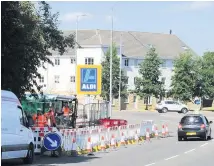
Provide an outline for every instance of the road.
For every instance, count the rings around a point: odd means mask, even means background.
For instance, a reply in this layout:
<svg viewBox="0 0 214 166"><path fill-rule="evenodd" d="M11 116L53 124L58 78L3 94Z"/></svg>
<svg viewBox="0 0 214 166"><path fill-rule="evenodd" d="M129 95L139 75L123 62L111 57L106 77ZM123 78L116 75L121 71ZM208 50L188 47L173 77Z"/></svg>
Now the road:
<svg viewBox="0 0 214 166"><path fill-rule="evenodd" d="M176 132L178 123L183 114L173 113L160 114L155 112L133 112L127 111L125 112L114 112L114 117L122 117L129 120L130 123L137 123L143 120L147 120L151 119L155 121L159 121L164 120L168 122L169 128L172 133L168 138L157 139L153 139L152 142L145 142L140 145L131 145L126 148L122 147L116 150L110 150L107 152L103 152L95 153L95 155L90 157L86 156L76 157L70 157L52 158L47 156L39 157L37 155L34 166L73 166L71 165L80 166L100 166L101 163L104 166L114 165L121 166L153 166L151 165L158 166L187 166L192 165L196 166L207 165L209 166L214 165L214 161L213 157L214 151L214 140L206 141L194 140L184 141L178 142ZM214 113L204 112L208 119L214 121ZM16 164L10 163L10 165L17 165L18 161L14 163ZM213 130L214 132L214 125L212 125Z"/></svg>

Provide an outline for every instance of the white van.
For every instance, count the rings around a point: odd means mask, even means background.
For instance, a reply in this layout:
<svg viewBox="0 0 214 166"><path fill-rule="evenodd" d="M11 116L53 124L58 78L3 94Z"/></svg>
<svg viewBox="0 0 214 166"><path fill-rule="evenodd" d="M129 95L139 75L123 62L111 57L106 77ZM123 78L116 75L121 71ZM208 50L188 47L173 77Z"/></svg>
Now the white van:
<svg viewBox="0 0 214 166"><path fill-rule="evenodd" d="M27 164L31 164L33 163L34 155L34 139L32 130L29 127L33 125L32 122L32 118L28 117L27 119L25 112L22 109L22 107L18 99L15 94L9 91L1 90L1 154L2 160L9 159L22 158L24 163Z"/></svg>

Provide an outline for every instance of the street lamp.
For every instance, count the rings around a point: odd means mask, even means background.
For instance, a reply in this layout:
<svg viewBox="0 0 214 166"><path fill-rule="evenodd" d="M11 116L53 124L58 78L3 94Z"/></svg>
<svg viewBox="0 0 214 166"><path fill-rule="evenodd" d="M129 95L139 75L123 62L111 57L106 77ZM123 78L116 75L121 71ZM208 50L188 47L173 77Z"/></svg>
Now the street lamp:
<svg viewBox="0 0 214 166"><path fill-rule="evenodd" d="M78 43L77 45L78 39L78 25L79 17L83 17L88 15L84 14L79 14L81 15L77 15L76 18L76 29L75 44L75 94L77 94L77 85L76 81L77 79L76 80L77 74L77 53Z"/></svg>

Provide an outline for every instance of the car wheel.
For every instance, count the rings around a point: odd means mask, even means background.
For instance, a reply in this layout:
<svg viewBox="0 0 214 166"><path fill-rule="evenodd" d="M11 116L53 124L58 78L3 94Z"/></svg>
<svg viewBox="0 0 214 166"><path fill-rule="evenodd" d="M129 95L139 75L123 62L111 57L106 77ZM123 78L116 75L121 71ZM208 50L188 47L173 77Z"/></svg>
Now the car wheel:
<svg viewBox="0 0 214 166"><path fill-rule="evenodd" d="M185 114L189 111L185 108L184 108L180 111L184 114Z"/></svg>
<svg viewBox="0 0 214 166"><path fill-rule="evenodd" d="M182 137L178 137L178 141L182 141Z"/></svg>
<svg viewBox="0 0 214 166"><path fill-rule="evenodd" d="M208 137L209 140L213 139L212 138L212 132L210 128L210 135Z"/></svg>
<svg viewBox="0 0 214 166"><path fill-rule="evenodd" d="M165 106L162 110L163 113L166 113L168 110Z"/></svg>
<svg viewBox="0 0 214 166"><path fill-rule="evenodd" d="M32 144L30 144L29 147L27 154L27 155L23 160L24 164L32 164L34 159L34 148Z"/></svg>
<svg viewBox="0 0 214 166"><path fill-rule="evenodd" d="M157 111L160 113L162 113L162 111L160 110Z"/></svg>
<svg viewBox="0 0 214 166"><path fill-rule="evenodd" d="M203 136L203 141L207 141L207 134L205 134L204 138Z"/></svg>

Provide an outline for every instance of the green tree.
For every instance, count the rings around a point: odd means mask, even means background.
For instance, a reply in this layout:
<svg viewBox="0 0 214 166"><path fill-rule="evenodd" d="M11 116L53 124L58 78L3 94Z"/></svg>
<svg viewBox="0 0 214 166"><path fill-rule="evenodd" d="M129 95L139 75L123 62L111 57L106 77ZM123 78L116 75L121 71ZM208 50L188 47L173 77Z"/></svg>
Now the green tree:
<svg viewBox="0 0 214 166"><path fill-rule="evenodd" d="M151 48L146 55L144 60L140 65L139 74L140 76L136 78L135 87L134 93L135 93L141 97L142 98L146 98L146 105L148 108L148 98L149 96L153 96L157 97L163 93L164 89L164 88L161 81L159 81L159 77L161 76L161 73L159 69L162 62L157 53L156 52L155 48Z"/></svg>
<svg viewBox="0 0 214 166"><path fill-rule="evenodd" d="M108 49L104 57L104 59L102 62L102 92L101 96L106 100L109 101L110 99L110 78L109 80L110 74L110 49ZM119 82L120 62L120 58L119 58L117 53L117 49L115 45L113 45L112 64L112 94L114 98L118 98L119 94ZM127 96L127 83L128 77L125 76L123 70L121 70L121 98L126 98Z"/></svg>
<svg viewBox="0 0 214 166"><path fill-rule="evenodd" d="M40 75L37 71L38 67L42 66L43 62L52 63L47 56L52 56L51 50L57 50L60 54L64 53L67 47L73 47L74 44L73 35L67 36L69 37L64 37L62 31L58 30L58 13L54 14L51 14L50 7L46 2L42 1L38 3L38 8L37 10L32 2L12 1L5 1L1 3L1 10L2 17L1 21L2 31L2 84L1 82L2 89L10 90L20 97L27 91L34 93L34 84L40 91L40 86L36 82L36 78L40 77Z"/></svg>
<svg viewBox="0 0 214 166"><path fill-rule="evenodd" d="M214 52L205 52L202 58L203 58L202 63L202 68L201 72L202 80L202 94L210 98L214 98Z"/></svg>
<svg viewBox="0 0 214 166"><path fill-rule="evenodd" d="M174 74L172 78L172 81L171 88L172 86L171 93L174 98L180 99L184 101L189 101L191 100L193 96L198 95L197 88L201 78L200 75L201 65L201 61L200 57L194 55L190 52L185 52L179 56L179 58L174 61Z"/></svg>

